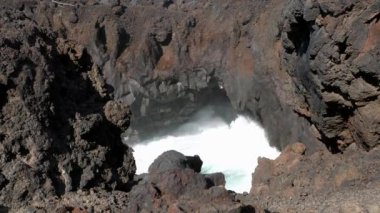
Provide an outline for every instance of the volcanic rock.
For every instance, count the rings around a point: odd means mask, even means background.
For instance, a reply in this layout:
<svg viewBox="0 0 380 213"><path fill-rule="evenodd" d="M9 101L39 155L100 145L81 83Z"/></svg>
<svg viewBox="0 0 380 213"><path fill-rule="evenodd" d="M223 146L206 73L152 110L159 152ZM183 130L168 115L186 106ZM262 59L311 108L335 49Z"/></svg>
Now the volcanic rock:
<svg viewBox="0 0 380 213"><path fill-rule="evenodd" d="M129 108L129 106L122 102L110 101L108 101L105 106L104 109L104 113L106 117L111 123L125 131L129 126L130 122L131 112Z"/></svg>
<svg viewBox="0 0 380 213"><path fill-rule="evenodd" d="M43 17L41 21L42 26L31 20L37 13L28 18L25 13L30 7L36 9L35 5L25 3L23 11L7 6L2 2L0 14L1 35L0 44L1 71L0 136L0 144L1 156L0 160L1 176L1 184L0 203L11 209L18 210L33 203L43 202L48 196L61 196L69 192L98 186L111 189L124 189L128 187L135 172L134 160L130 149L122 144L120 136L122 129L107 120L103 112L103 107L109 99L100 95L95 89L92 82L88 77L92 63L84 53L71 55L62 47L57 44L59 40L51 28L44 28ZM43 2L37 10L43 10Z"/></svg>
<svg viewBox="0 0 380 213"><path fill-rule="evenodd" d="M293 152L283 152L276 160L260 159L257 167L253 176L251 192L250 193L255 201L250 201L260 207L274 212L281 211L285 208L293 207L293 211L300 211L304 208L313 209L319 211L333 212L362 209L360 206L346 207L347 203L359 202L365 207L379 199L380 197L370 195L377 192L380 181L378 177L379 155L378 151L374 150L367 152L351 145L343 155L333 155L327 151L321 152L317 152L309 156L300 154ZM259 201L263 197L268 197L270 201L267 203ZM324 198L326 194L333 195L328 199ZM284 150L292 150L292 144ZM290 199L283 199L280 197L286 197Z"/></svg>
<svg viewBox="0 0 380 213"><path fill-rule="evenodd" d="M149 173L131 190L129 199L130 199L128 210L130 212L148 211L167 212L244 212L244 209L251 209L254 213L254 208L249 205L245 205L234 200L234 194L228 191L224 187L224 177L221 173L204 175L200 174L188 165L184 155L175 151L168 151L159 156L149 167ZM201 161L198 156L196 161Z"/></svg>
<svg viewBox="0 0 380 213"><path fill-rule="evenodd" d="M154 162L150 165L149 169L149 173L153 173L162 172L169 170L182 169L188 168L194 170L194 171L199 173L201 171L201 167L203 163L199 156L192 156L194 157L182 155L183 154L173 150L170 150L165 152L155 159Z"/></svg>
<svg viewBox="0 0 380 213"><path fill-rule="evenodd" d="M205 177L207 180L209 185L214 186L225 186L226 182L225 177L223 173L214 173L210 174L206 174Z"/></svg>
<svg viewBox="0 0 380 213"><path fill-rule="evenodd" d="M356 1L298 0L249 0L191 1L63 0L59 1L3 0L0 4L0 201L0 211L55 211L59 206L74 212L80 209L122 212L128 210L133 211L255 211L257 206L265 210L279 212L304 212L309 210L331 212L352 210L377 212L379 200L379 88L380 2L375 0ZM134 179L136 169L131 149L122 143L120 136L126 130L136 138L144 139L170 133L172 129L187 121L199 110L211 104L226 122L231 122L239 111L257 120L265 129L271 144L284 151L277 160L261 159L253 176L251 193L237 201L234 195L223 188L223 178L217 175L206 177L200 173L201 161L198 157L189 158L177 153L168 155L169 163L162 159L152 167L153 172L140 179Z"/></svg>

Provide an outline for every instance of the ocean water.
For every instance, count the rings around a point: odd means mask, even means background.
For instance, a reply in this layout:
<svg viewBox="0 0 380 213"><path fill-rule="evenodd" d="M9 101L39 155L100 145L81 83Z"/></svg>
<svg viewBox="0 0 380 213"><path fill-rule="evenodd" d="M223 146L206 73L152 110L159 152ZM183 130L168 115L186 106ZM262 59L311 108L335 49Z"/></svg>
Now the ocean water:
<svg viewBox="0 0 380 213"><path fill-rule="evenodd" d="M239 193L250 191L251 185L252 174L256 167L258 157L266 157L270 159L276 158L280 153L275 148L270 147L264 131L259 125L247 117L240 115L233 121L229 124L207 112L203 112L190 122L178 128L175 134L142 142L133 146L137 169L137 174L146 173L151 163L162 153L169 150L175 150L189 156L199 155L203 162L202 173L206 173L223 172L226 178L226 188Z"/></svg>

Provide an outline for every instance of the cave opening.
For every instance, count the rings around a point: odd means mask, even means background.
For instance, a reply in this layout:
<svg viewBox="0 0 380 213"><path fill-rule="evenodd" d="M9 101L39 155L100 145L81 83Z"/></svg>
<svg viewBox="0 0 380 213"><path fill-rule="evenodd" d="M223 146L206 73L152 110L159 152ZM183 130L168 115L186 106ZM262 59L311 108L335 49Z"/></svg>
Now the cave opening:
<svg viewBox="0 0 380 213"><path fill-rule="evenodd" d="M310 41L310 36L313 31L312 27L314 23L313 21L309 22L307 21L301 16L302 17L296 17L296 23L291 24L291 29L289 33L288 31L288 38L290 39L294 46L297 55L300 56L304 55L308 50Z"/></svg>
<svg viewBox="0 0 380 213"><path fill-rule="evenodd" d="M258 156L273 159L280 155L278 150L270 145L264 129L246 114L238 112L233 107L223 86L217 78L211 78L207 87L193 94L195 102L178 99L165 106L170 105L176 110L172 111L184 113L168 113L168 115L161 115L161 120L146 120L150 118L134 119L140 122L144 120L142 123L134 124L132 119L131 129L138 131L138 142L131 140L131 135L125 137L125 143L129 144L135 152L133 154L135 159L137 168L137 174L147 173L150 165L157 157L166 151L173 150L180 152L188 156L199 155L203 162L201 173L206 174L221 172L225 175L226 183L226 189L241 193L249 192L251 187L252 175L257 165ZM160 126L155 124L168 122L175 125ZM183 109L188 107L187 111Z"/></svg>

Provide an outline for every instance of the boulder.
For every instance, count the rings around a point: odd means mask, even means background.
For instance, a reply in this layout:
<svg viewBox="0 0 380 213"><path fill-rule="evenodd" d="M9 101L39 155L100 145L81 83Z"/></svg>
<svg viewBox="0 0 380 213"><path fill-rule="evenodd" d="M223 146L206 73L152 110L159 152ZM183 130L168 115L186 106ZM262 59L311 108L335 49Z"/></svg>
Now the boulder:
<svg viewBox="0 0 380 213"><path fill-rule="evenodd" d="M168 170L183 169L189 168L195 171L196 172L200 172L202 164L202 162L198 155L192 157L183 155L182 153L172 150L165 152L155 159L154 162L150 165L149 169L149 173L156 173L163 172Z"/></svg>
<svg viewBox="0 0 380 213"><path fill-rule="evenodd" d="M118 127L124 130L126 130L129 126L130 122L131 112L129 106L125 103L121 101L116 101L110 100L112 101L108 101L104 107L104 113L107 119L108 120L113 124Z"/></svg>

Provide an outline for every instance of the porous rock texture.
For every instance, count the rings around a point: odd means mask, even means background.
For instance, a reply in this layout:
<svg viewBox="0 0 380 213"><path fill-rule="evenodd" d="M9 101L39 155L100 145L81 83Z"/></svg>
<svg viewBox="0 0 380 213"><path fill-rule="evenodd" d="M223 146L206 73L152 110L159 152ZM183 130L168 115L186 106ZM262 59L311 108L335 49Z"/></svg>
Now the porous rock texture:
<svg viewBox="0 0 380 213"><path fill-rule="evenodd" d="M259 159L259 163L252 177L252 186L250 196L244 198L244 203L254 203L271 212L378 212L380 209L379 203L380 199L379 191L380 187L379 170L380 163L379 158L379 149L377 148L367 152L358 148L356 144L350 145L342 155L338 154L334 155L326 151L315 152L310 155L304 155L305 145L300 143L296 143L288 146L277 159L271 160L263 158ZM360 211L354 209L359 207Z"/></svg>
<svg viewBox="0 0 380 213"><path fill-rule="evenodd" d="M278 212L352 212L376 212L379 208L379 157L380 113L379 90L380 2L376 0L344 0L340 1L318 0L222 0L218 1L164 0L57 0L2 0L0 5L0 211L48 212L53 210L78 212L82 211L179 212L250 212L264 210ZM169 159L183 159L163 165L166 169L152 165L152 171L143 177L135 176L135 166L132 151L120 138L122 133L130 144L155 134L164 134L187 120L197 111L211 104L227 122L233 120L237 112L245 113L255 119L265 128L272 145L283 151L280 157L273 161L261 159L252 180L253 186L249 194L237 195L223 188L224 181L220 174L205 176L198 173L201 162L199 158L187 158L180 154L166 153Z"/></svg>
<svg viewBox="0 0 380 213"><path fill-rule="evenodd" d="M41 20L41 26L37 21L37 13L42 15L44 6L40 3L28 1L22 4L18 2L1 3L0 18L0 44L1 70L0 77L1 81L0 146L1 155L0 160L1 184L0 203L11 209L16 210L21 207L34 203L43 202L47 197L60 196L71 191L100 187L106 189L114 189L127 190L136 170L131 149L122 144L120 136L123 130L118 123L129 122L129 113L118 110L119 116L114 116L110 120L108 114L114 106L107 94L103 95L96 90L96 82L91 79L91 63L86 55L81 55L76 58L72 58L65 47L60 44L56 34L49 25ZM18 7L8 7L13 4ZM126 104L123 108L128 109Z"/></svg>
<svg viewBox="0 0 380 213"><path fill-rule="evenodd" d="M196 166L193 166L194 158L200 159L196 156L187 156L175 151L169 151L164 153L155 160L149 168L149 174L145 175L131 191L129 194L130 200L128 208L128 212L156 211L161 212L251 212L255 210L251 205L246 205L240 202L235 198L235 194L228 191L224 188L225 179L222 174L221 182L215 180L220 180L211 178L212 175L204 175L198 173L202 164L201 160Z"/></svg>

